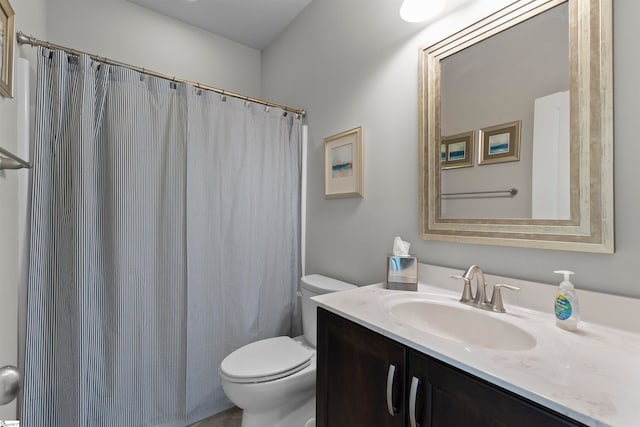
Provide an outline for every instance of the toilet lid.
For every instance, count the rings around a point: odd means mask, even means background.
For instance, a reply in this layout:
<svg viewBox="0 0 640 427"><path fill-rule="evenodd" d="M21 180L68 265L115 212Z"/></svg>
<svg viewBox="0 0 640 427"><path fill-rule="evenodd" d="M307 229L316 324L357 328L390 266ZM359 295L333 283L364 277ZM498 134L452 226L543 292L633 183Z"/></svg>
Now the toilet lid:
<svg viewBox="0 0 640 427"><path fill-rule="evenodd" d="M269 381L287 376L306 368L310 363L312 352L301 344L286 336L282 336L262 340L245 345L228 355L222 362L220 366L220 376L230 382L243 383L251 383Z"/></svg>

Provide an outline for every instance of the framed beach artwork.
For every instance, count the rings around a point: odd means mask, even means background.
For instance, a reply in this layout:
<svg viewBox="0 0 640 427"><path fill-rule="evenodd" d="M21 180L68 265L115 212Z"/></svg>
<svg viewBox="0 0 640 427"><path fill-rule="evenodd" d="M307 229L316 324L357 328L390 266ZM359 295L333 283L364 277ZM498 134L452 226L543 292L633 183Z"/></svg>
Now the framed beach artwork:
<svg viewBox="0 0 640 427"><path fill-rule="evenodd" d="M0 0L0 95L11 98L13 95L13 75L14 25L14 12L8 0Z"/></svg>
<svg viewBox="0 0 640 427"><path fill-rule="evenodd" d="M442 138L440 144L441 160L440 165L441 169L448 169L468 167L473 166L473 149L475 144L474 131L463 133L445 137Z"/></svg>
<svg viewBox="0 0 640 427"><path fill-rule="evenodd" d="M330 199L334 198L363 197L363 131L361 126L326 138L324 139L325 145L325 198Z"/></svg>
<svg viewBox="0 0 640 427"><path fill-rule="evenodd" d="M482 165L500 163L506 162L519 161L520 155L521 125L521 121L517 121L484 128L479 131L480 147L479 164Z"/></svg>

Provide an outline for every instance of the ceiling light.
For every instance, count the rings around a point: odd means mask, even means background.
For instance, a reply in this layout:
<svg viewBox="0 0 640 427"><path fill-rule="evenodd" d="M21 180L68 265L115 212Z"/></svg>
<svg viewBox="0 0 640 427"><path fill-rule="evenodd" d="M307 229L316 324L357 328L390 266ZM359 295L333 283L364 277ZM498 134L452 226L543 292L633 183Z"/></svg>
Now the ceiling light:
<svg viewBox="0 0 640 427"><path fill-rule="evenodd" d="M402 19L408 22L422 22L430 19L438 15L444 8L445 4L445 0L404 0L404 1L400 8L400 15Z"/></svg>

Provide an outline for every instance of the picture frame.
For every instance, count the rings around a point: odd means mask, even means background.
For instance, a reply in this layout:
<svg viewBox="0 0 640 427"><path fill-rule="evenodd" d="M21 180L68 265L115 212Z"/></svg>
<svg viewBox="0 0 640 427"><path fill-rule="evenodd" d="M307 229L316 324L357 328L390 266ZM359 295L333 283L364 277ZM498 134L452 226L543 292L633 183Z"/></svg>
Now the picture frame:
<svg viewBox="0 0 640 427"><path fill-rule="evenodd" d="M475 135L475 131L470 131L468 132L462 133L441 138L440 145L441 160L440 165L440 169L449 169L469 167L474 166L474 157Z"/></svg>
<svg viewBox="0 0 640 427"><path fill-rule="evenodd" d="M324 154L325 160L325 199L344 198L354 197L359 198L363 198L363 131L362 127L357 127L328 137L324 139L325 150Z"/></svg>
<svg viewBox="0 0 640 427"><path fill-rule="evenodd" d="M13 97L14 39L14 17L15 13L8 0L0 0L0 96L11 98Z"/></svg>
<svg viewBox="0 0 640 427"><path fill-rule="evenodd" d="M483 165L519 161L520 159L521 129L521 121L516 121L484 128L479 131L480 148L479 151L479 165Z"/></svg>

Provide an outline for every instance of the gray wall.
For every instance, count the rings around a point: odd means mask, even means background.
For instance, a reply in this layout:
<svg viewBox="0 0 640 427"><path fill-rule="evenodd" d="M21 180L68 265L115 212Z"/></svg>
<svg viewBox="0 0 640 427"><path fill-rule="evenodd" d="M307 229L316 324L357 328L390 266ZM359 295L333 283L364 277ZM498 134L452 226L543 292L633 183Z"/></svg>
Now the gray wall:
<svg viewBox="0 0 640 427"><path fill-rule="evenodd" d="M48 0L47 8L48 39L53 42L164 73L252 96L260 96L261 53L257 50L209 33L124 0Z"/></svg>
<svg viewBox="0 0 640 427"><path fill-rule="evenodd" d="M419 240L418 221L418 48L432 43L474 22L485 14L510 2L477 1L433 24L406 24L397 16L401 0L315 0L263 54L263 84L264 96L307 108L310 128L308 202L307 273L322 273L361 285L385 280L385 255L391 251L393 237L399 235L412 243L411 251L423 262L459 268L475 263L491 273L549 283L558 282L552 270L561 268L574 270L576 287L617 294L640 297L636 268L640 255L640 198L635 187L640 177L640 146L637 142L637 95L640 91L640 60L636 46L640 31L636 21L640 13L640 2L633 0L616 0L614 12L615 114L615 188L616 254L610 255L426 241ZM358 125L364 126L365 152L365 199L324 200L323 195L323 138Z"/></svg>

